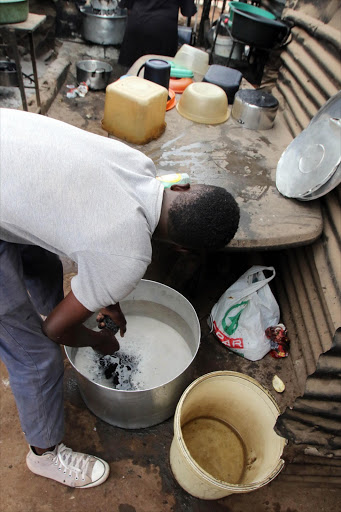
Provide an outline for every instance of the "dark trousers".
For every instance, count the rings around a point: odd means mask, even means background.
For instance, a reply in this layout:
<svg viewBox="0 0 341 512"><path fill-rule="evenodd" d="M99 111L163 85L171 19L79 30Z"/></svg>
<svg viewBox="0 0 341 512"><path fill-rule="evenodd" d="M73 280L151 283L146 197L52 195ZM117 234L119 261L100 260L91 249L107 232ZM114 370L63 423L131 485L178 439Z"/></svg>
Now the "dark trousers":
<svg viewBox="0 0 341 512"><path fill-rule="evenodd" d="M0 241L0 356L8 370L11 388L15 398L23 431L29 444L41 448L47 448L58 443L63 439L64 431L63 386L63 360L61 347L45 336L41 330L42 320L40 314L47 315L63 298L63 275L62 264L57 256L39 247L16 244Z"/></svg>

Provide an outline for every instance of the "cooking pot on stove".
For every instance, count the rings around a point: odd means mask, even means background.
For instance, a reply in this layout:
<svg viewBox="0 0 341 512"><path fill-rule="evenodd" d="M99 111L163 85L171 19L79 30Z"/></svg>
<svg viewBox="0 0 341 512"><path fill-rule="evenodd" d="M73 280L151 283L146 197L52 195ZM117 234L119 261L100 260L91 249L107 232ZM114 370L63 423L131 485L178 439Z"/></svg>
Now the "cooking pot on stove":
<svg viewBox="0 0 341 512"><path fill-rule="evenodd" d="M245 128L257 130L264 130L271 129L274 123L279 104L277 99L271 94L263 90L257 89L240 89L235 95L234 102L232 108L232 117L238 121Z"/></svg>

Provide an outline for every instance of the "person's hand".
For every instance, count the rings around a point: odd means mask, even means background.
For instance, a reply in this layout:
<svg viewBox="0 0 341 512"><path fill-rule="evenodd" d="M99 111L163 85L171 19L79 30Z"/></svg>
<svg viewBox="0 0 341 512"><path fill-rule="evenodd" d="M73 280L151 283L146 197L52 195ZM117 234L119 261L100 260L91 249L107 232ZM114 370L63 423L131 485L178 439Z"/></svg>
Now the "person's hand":
<svg viewBox="0 0 341 512"><path fill-rule="evenodd" d="M111 332L111 331L107 329L103 329L100 333L98 333L101 339L96 344L92 346L93 349L103 355L111 355L115 352L119 350L120 346L118 341L115 336Z"/></svg>
<svg viewBox="0 0 341 512"><path fill-rule="evenodd" d="M112 330L107 329L103 329L98 332L88 328L82 324L93 315L93 312L87 309L77 300L71 290L68 295L57 305L42 324L42 330L45 335L58 344L73 347L92 347L96 350L106 355L111 354L119 350L119 343ZM125 332L126 320L118 304L104 309L103 312L107 315L120 326L122 336Z"/></svg>
<svg viewBox="0 0 341 512"><path fill-rule="evenodd" d="M124 315L120 307L119 303L114 304L116 305L111 305L101 309L97 316L96 320L100 329L104 329L106 326L104 322L104 316L108 316L118 325L120 329L120 334L122 338L126 330L126 325L127 323Z"/></svg>

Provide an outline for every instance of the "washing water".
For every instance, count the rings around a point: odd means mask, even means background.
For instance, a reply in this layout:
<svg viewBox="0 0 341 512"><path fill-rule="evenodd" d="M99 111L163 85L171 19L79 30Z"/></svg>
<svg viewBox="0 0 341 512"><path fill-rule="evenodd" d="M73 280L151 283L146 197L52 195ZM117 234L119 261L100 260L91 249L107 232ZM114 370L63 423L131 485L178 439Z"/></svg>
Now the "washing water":
<svg viewBox="0 0 341 512"><path fill-rule="evenodd" d="M75 365L79 372L91 380L104 386L120 390L145 390L160 386L168 382L184 371L191 362L194 355L190 347L193 336L186 322L176 313L161 305L145 301L126 301L122 306L127 322L127 330L123 338L118 333L116 336L120 344L120 350L112 355L103 356L95 351L90 347L83 347L78 349L75 359ZM92 328L97 331L97 326Z"/></svg>

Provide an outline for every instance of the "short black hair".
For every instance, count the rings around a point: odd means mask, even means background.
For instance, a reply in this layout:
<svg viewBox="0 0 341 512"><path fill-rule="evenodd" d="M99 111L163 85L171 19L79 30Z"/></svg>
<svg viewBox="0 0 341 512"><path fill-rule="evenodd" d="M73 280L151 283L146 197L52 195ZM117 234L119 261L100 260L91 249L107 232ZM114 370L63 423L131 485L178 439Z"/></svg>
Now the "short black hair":
<svg viewBox="0 0 341 512"><path fill-rule="evenodd" d="M219 249L224 247L234 236L238 228L240 215L239 207L233 196L224 188L210 185L199 185L201 186L192 187L187 191L180 194L173 202L170 208L168 218L168 229L169 237L177 244L189 248Z"/></svg>

